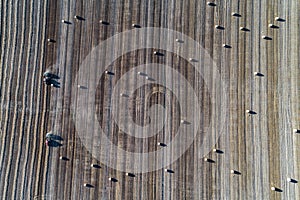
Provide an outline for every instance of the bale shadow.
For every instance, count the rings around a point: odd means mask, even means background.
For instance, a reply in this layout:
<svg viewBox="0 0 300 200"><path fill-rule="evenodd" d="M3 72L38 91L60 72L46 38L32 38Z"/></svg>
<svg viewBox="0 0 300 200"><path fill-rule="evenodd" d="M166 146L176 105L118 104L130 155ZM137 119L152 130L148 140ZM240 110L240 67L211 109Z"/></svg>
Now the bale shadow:
<svg viewBox="0 0 300 200"><path fill-rule="evenodd" d="M52 134L51 137L52 140L56 140L63 141L63 138L61 136Z"/></svg>
<svg viewBox="0 0 300 200"><path fill-rule="evenodd" d="M62 144L54 140L50 140L48 143L48 146L51 147L61 147L62 145Z"/></svg>
<svg viewBox="0 0 300 200"><path fill-rule="evenodd" d="M147 75L146 80L154 82L155 81L157 81L153 78L148 76Z"/></svg>
<svg viewBox="0 0 300 200"><path fill-rule="evenodd" d="M264 74L263 74L259 72L258 73L257 71L256 76L263 77L264 77Z"/></svg>
<svg viewBox="0 0 300 200"><path fill-rule="evenodd" d="M217 29L220 30L225 30L225 27L218 25L214 27Z"/></svg>
<svg viewBox="0 0 300 200"><path fill-rule="evenodd" d="M49 78L50 78L53 79L51 78L55 79L59 79L61 78L57 75L47 71L47 72L44 73L43 76Z"/></svg>

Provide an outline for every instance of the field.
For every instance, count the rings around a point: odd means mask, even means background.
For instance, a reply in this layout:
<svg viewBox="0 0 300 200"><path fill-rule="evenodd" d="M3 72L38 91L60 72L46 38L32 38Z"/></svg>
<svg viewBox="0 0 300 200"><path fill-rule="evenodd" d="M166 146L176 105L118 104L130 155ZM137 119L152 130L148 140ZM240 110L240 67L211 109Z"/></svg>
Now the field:
<svg viewBox="0 0 300 200"><path fill-rule="evenodd" d="M293 129L300 129L300 24L300 3L296 0L214 0L216 6L209 6L204 0L152 0L122 0L52 1L7 0L0 2L1 14L0 89L0 198L5 199L199 199L300 199L299 183L300 179L300 133L293 133ZM114 88L122 77L138 66L150 63L160 63L159 71L153 72L152 79L144 79L145 85L128 94L126 102L127 114L120 105L115 117L129 124L126 114L130 115L134 123L142 126L150 124L152 129L159 126L159 122L150 117L150 108L158 104L163 105L168 118L169 132L165 127L156 134L146 138L135 137L122 130L112 117ZM186 45L191 50L194 44L174 42L175 52L156 48L138 48L127 53L124 49L135 43L144 27L164 28L182 33L199 44L206 52L183 51ZM195 123L200 127L191 145L184 151L170 144L177 136L176 132L180 126L195 128ZM133 31L132 38L105 47L105 57L89 59L94 50L110 38L125 31ZM138 158L110 154L113 150L99 142L99 128L96 121L112 143L127 152L140 153ZM180 73L188 82L199 99L199 109L188 103L194 99L184 93L186 89L174 72ZM47 69L59 76L60 87L52 87L43 83L43 74ZM141 77L135 71L135 76L125 81L122 87L131 88L138 84ZM75 123L80 113L86 121L86 132L80 133ZM50 131L59 138L49 147L45 145L45 134ZM79 113L76 104L94 102L92 109ZM224 85L226 99L219 99L214 105L214 97L218 96L220 87ZM181 123L181 119L186 119L198 113L200 118L194 123ZM169 81L171 75L173 84L171 89L158 84L157 80ZM153 43L163 44L168 38L154 34ZM146 168L150 166L156 169L141 173L125 169ZM159 157L158 150L170 148L172 153ZM119 52L122 56L116 58L106 67L105 59L115 57ZM182 105L174 93L176 89L181 91ZM154 157L148 160L142 153L154 152ZM215 64L214 68L207 66L207 55ZM166 63L174 70L170 74L163 68ZM205 140L202 128L210 127L206 133L210 138ZM175 161L167 166L161 166L170 159ZM168 143L167 147L157 146L158 142ZM84 73L78 78L79 69L86 69ZM198 61L188 60L180 54L193 58ZM154 116L161 116L160 111L154 110ZM153 51L159 51L163 55L154 55ZM115 74L105 74L102 68ZM253 110L256 114L249 114L245 110ZM175 173L167 173L164 169L171 169ZM288 182L286 178L293 178L296 182ZM74 15L82 17L86 20L75 19ZM200 74L195 68L196 64L200 66ZM206 152L202 144L211 148ZM130 177L125 173L133 173L136 177ZM116 178L117 182L109 181L110 177ZM100 168L91 167L91 164L98 164ZM212 149L219 149L223 153L217 153ZM205 162L204 158L209 158L213 162ZM231 16L234 11L241 16ZM140 43L146 43L148 39L142 39ZM275 16L285 20L276 21ZM99 23L100 19L110 24ZM187 144L187 140L181 140L182 144ZM102 156L108 156L103 163ZM222 44L227 44L229 48L224 48ZM224 128L219 124L224 120ZM239 29L245 26L246 32ZM260 71L261 77L254 74ZM131 25L138 24L140 29ZM215 25L225 27L217 29ZM176 154L182 154L177 160ZM84 187L85 182L91 187ZM277 192L270 187L277 187ZM61 22L69 20L70 24ZM125 91L116 90L118 94ZM276 25L272 29L269 24ZM222 108L224 102L228 105ZM236 170L236 175L230 172ZM46 40L53 39L53 43Z"/></svg>

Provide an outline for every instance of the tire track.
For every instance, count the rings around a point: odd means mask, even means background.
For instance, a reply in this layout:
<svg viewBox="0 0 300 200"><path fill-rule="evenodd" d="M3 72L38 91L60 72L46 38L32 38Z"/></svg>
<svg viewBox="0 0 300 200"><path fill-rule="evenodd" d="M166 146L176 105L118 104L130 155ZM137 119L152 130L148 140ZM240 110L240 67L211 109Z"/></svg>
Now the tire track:
<svg viewBox="0 0 300 200"><path fill-rule="evenodd" d="M21 23L21 30L22 34L20 45L20 51L19 55L20 55L18 62L18 78L17 87L16 91L18 96L19 92L19 87L24 84L23 88L22 93L23 91L22 105L21 122L19 132L19 142L17 146L21 148L18 150L16 158L17 165L16 165L12 182L15 183L12 188L12 194L11 198L13 199L17 199L16 194L17 196L17 191L19 192L15 186L19 186L18 181L17 183L18 178L18 174L20 169L20 164L23 146L23 144L22 146L26 123L25 125L25 121L26 119L25 112L26 114L27 97L26 93L27 91L27 87L29 70L26 70L25 74L24 83L20 84L21 80L20 80L22 75L23 75L21 72L23 56L24 46L25 31L26 19L26 14L25 10L27 5L23 5L22 14L23 12L23 17ZM23 167L23 172L24 176L26 174L25 170L27 169ZM28 148L26 145L25 151L29 152L28 151ZM30 119L32 118L29 118L29 123L28 123L30 126ZM17 16L16 21L18 21L19 17L18 18ZM29 143L29 139L25 141L27 141L27 143ZM18 15L18 8L16 12ZM25 161L27 164L27 160L22 160ZM18 1L17 4L18 6ZM26 67L28 66L27 64ZM24 187L19 187L22 188Z"/></svg>
<svg viewBox="0 0 300 200"><path fill-rule="evenodd" d="M102 27L98 23L100 19L106 21L112 22L112 20L108 18L110 16L106 13L110 12L106 8L105 10L105 6L100 3L97 5L91 4L93 5L87 4L83 5L82 10L86 10L85 7L92 7L94 15L90 16L91 19L93 23L92 22L92 27L91 42L93 49L100 41L99 40L101 36L98 35L104 35L102 36L106 38L109 27L104 26ZM101 178L102 170L105 170L103 169L99 169L101 170L91 168L90 165L92 163L86 163L86 167L90 168L89 175L88 179L95 187L94 191L89 191L89 199L100 199L101 197L101 193L103 192L104 185L108 178L109 177L102 176L103 181ZM97 112L99 109L99 104L101 103L97 103L97 99L103 98L99 95L96 95L96 103L95 107ZM103 73L97 67L94 72L96 76L98 76ZM95 129L95 130L92 137L96 139L100 130ZM98 112L93 120L98 121L101 127L101 119L96 117L98 116ZM95 163L99 162L91 156L90 157L89 161ZM83 182L87 182L86 178L84 178ZM89 51L87 52L83 52L84 54L89 53L91 52ZM96 85L99 84L104 84L102 83L96 83ZM103 197L101 198L106 199L108 197ZM84 35L84 32L80 34ZM89 13L87 10L87 14ZM103 16L101 16L102 14L103 12ZM97 86L95 88L99 89L97 87Z"/></svg>
<svg viewBox="0 0 300 200"><path fill-rule="evenodd" d="M1 57L1 61L2 65L1 70L5 65L4 69L3 87L4 89L11 88L12 86L12 82L13 68L10 68L7 63L8 63L8 57L10 50L5 50L7 46L11 46L11 32L10 27L6 28L7 24L5 24L5 35L9 35L6 41L4 36L3 38L2 49L3 49ZM3 121L6 122L3 126L3 135L1 149L1 154L0 163L4 163L4 159L5 159L4 155L6 154L6 143L7 139L9 136L8 131L8 127L11 120L9 121L11 103L9 100L11 95L11 91L9 89L9 91L3 93L1 100L1 109L2 111L2 107L5 111L5 117ZM10 16L8 17L4 14L5 19L8 19L8 21L11 21L11 15L9 11L10 11L8 7L9 3L6 1L7 2L4 13ZM2 178L4 173L4 172L7 166L4 165L0 165L0 174ZM4 180L0 182L0 187L3 191L5 189L3 185L4 185ZM8 79L8 81L4 81L4 80ZM8 73L10 76L7 77ZM7 52L7 54L4 53ZM7 70L10 69L10 71Z"/></svg>
<svg viewBox="0 0 300 200"><path fill-rule="evenodd" d="M18 100L17 95L19 91L19 86L20 70L18 69L17 75L18 77L16 81L15 79L16 84L14 103L15 107L14 108L14 113L12 123L11 136L9 144L9 151L7 155L8 157L7 166L4 181L4 188L3 197L7 198L7 193L11 185L9 179L10 181L10 175L12 168L14 168L13 164L14 160L13 152L14 142L18 139L15 139L18 120ZM12 29L16 30L17 29L18 20L17 19L17 11L18 9L13 10L15 4L11 3L11 7L10 11L12 16L11 19L15 19L10 21L14 21L14 28ZM15 33L12 40L14 45L16 42L17 40L17 30ZM13 46L11 55L15 55L15 53L17 45ZM12 56L10 61L10 65L12 66L14 65L13 60L14 62L13 56ZM12 74L15 69L12 68L11 73L10 79L12 79Z"/></svg>
<svg viewBox="0 0 300 200"><path fill-rule="evenodd" d="M39 177L35 181L35 188L31 190L35 195L39 195L41 190L41 181L42 183L41 176L43 167L46 159L42 156L45 152L44 141L45 129L43 128L48 126L45 122L45 114L46 108L40 106L45 104L43 104L43 93L48 91L43 89L44 88L43 83L40 79L40 76L36 79L32 79L33 85L37 85L36 98L36 107L40 112L36 112L35 119L34 130L34 135L39 135L39 142L35 142L33 146L33 152L38 151L37 156L36 162L33 162L33 166L30 168L34 170L30 173L34 176ZM38 13L36 21L37 21L37 41L42 41L42 45L39 45L39 43L36 43L35 50L35 55L34 59L35 63L35 66L44 66L45 60L45 46L46 36L45 38L46 30L46 14L47 10L46 8L47 2L44 2L44 4L39 3L37 6ZM44 67L34 67L34 74L42 75L43 73ZM30 91L34 94L35 89L33 86ZM32 94L32 99L32 101L34 97ZM36 168L32 167L37 166ZM38 81L38 83L35 82Z"/></svg>
<svg viewBox="0 0 300 200"><path fill-rule="evenodd" d="M3 106L4 96L5 96L3 90L4 90L6 81L4 81L4 74L6 73L3 73L5 67L4 68L4 63L3 61L5 58L6 37L2 37L1 41L0 58L1 58L0 61L1 68L0 75L1 86L0 93L1 101L0 99L1 104L1 108L0 109L1 113L4 112L4 104ZM0 24L1 22L0 28L1 26L0 35L6 35L6 31L7 31L6 27L6 23L3 23L1 19ZM1 17L5 17L6 20L6 13L7 9L4 8L4 1L1 1L0 4L1 12L3 16ZM1 142L2 140L2 134L3 136L2 129L3 125L2 114L0 116L0 126L1 134L0 132ZM1 153L2 151L4 149L1 149ZM1 168L0 170L0 175L1 173Z"/></svg>
<svg viewBox="0 0 300 200"><path fill-rule="evenodd" d="M62 6L66 8L62 13L63 18L66 17L73 23L70 26L64 27L66 29L62 29L62 33L65 34L65 39L62 43L62 47L65 51L65 56L62 56L60 61L63 67L60 71L63 77L62 84L63 82L63 86L58 93L61 97L61 101L57 101L57 107L62 110L57 114L61 120L60 125L56 126L55 130L62 134L63 138L69 141L68 130L70 116L68 113L69 111L70 95L72 87L71 70L74 48L73 50L75 27L76 25L74 21L71 20L74 15L74 9L76 5L75 2L69 2ZM59 198L68 198L64 196L69 194L66 182L68 181L69 177L68 169L73 165L73 158L70 157L71 154L68 146L64 146L58 150L63 155L68 155L70 161L61 166L58 170L59 175L58 176L58 182L66 186L64 187L58 187L58 194L61 194ZM56 120L58 119L56 116Z"/></svg>
<svg viewBox="0 0 300 200"><path fill-rule="evenodd" d="M279 115L284 120L280 120L278 127L280 131L279 137L280 151L279 159L281 160L280 167L281 172L280 177L282 183L281 187L284 191L281 196L281 199L298 199L299 195L299 190L290 183L286 182L286 177L294 177L299 181L297 174L299 174L297 169L299 165L297 161L299 150L297 153L297 134L296 137L292 131L293 127L298 127L299 117L297 106L299 103L297 96L297 79L293 77L299 77L299 60L294 58L299 58L299 52L298 50L299 40L298 32L299 26L296 25L299 20L299 14L297 14L297 3L294 1L288 1L283 5L279 7L277 16L284 16L287 21L280 24L280 30L278 30L278 35L280 38L278 46L281 47L277 59L279 67L277 71L279 80L277 84L279 97L278 104ZM294 113L297 118L292 118ZM294 165L289 161L294 160ZM294 85L295 81L296 85Z"/></svg>
<svg viewBox="0 0 300 200"><path fill-rule="evenodd" d="M5 51L7 42L7 37L2 37L1 42L1 55L0 59L1 69L1 93L0 91L1 99L1 110L5 109L4 108L4 98L5 96L3 91L6 85L6 81L4 81L4 78L6 78L6 76L7 66L5 66L6 61L5 63L5 53L9 51ZM0 4L1 9L2 17L6 19L7 17L7 5L8 7L7 1L1 1L1 6ZM7 23L3 23L1 19L1 27L0 34L6 36L7 34ZM3 123L2 117L2 113L0 116L0 127L2 131L2 121ZM5 5L4 2L6 2L6 6L3 5Z"/></svg>
<svg viewBox="0 0 300 200"><path fill-rule="evenodd" d="M29 43L27 44L31 47L33 43L34 39L34 34L33 36L34 29L33 24L35 24L34 17L35 10L34 8L34 4L32 1L29 5L29 22L29 30L28 39ZM29 103L30 101L30 111L34 114L33 110L35 110L33 105L34 103L33 97L34 93L33 88L33 83L32 79L34 79L34 75L32 76L31 81L29 81L31 76L26 74L27 78L26 81L30 82L31 82L31 90ZM26 63L26 66L30 66L32 57L31 52L31 48L27 48L27 55L25 63ZM29 155L30 153L30 145L37 143L35 142L31 143L30 139L28 137L26 140L26 150ZM27 191L32 191L32 184L31 186L32 179L29 178L27 184L25 183L28 189ZM37 160L35 156L32 157L34 158L30 160L29 165L29 169L32 169L34 165L33 163ZM26 171L23 176L25 178L26 176L30 177L34 177L31 173L31 171L28 172ZM30 126L28 126L28 130L31 131L32 127L31 122L32 124L32 118L35 116L31 116L29 120L30 122ZM32 193L31 192L27 192L28 196L31 198ZM35 135L37 135L35 131L35 129L33 129L34 136ZM32 153L33 153L37 152L33 150ZM33 70L35 67L34 65ZM27 138L29 134L28 133ZM27 162L26 165L28 165Z"/></svg>
<svg viewBox="0 0 300 200"><path fill-rule="evenodd" d="M44 12L49 13L46 18L44 23L48 32L47 36L50 38L54 37L58 44L59 43L59 39L56 33L58 28L57 26L56 13L57 1L48 1L47 4L45 2L45 7L48 9ZM45 152L45 161L43 173L42 188L42 194L48 194L48 190L49 186L48 182L50 179L49 173L51 172L51 161L49 164L49 162L51 158L50 156L54 154L50 148L47 148ZM47 122L46 131L52 130L53 126L51 126L51 119L50 112L48 112L51 108L50 98L51 91L46 87L43 89L45 90L44 97L44 101L43 103L45 108L47 108L47 114L43 114L48 117L44 121ZM56 61L55 51L56 45L49 45L47 46L45 51L47 56L46 55L46 60L45 62L46 66L53 63L57 64ZM53 29L53 31L51 27L55 27ZM54 22L53 24L51 23Z"/></svg>
<svg viewBox="0 0 300 200"><path fill-rule="evenodd" d="M267 67L264 63L263 55L264 49L263 51L264 42L261 38L261 34L262 30L265 30L265 24L263 23L265 20L265 16L262 14L261 19L257 19L260 13L264 12L265 8L263 5L258 2L254 2L254 8L257 8L252 15L254 22L250 29L253 36L252 35L251 41L256 41L253 48L254 50L253 56L252 75L254 81L253 86L253 102L253 106L259 113L257 117L254 121L254 134L255 140L254 147L256 148L255 153L255 168L256 176L255 182L256 194L255 198L266 199L270 199L269 186L269 177L268 152L264 150L268 148L268 137L266 133L268 129L267 124L268 120L267 115L267 90L266 79L269 77L255 77L254 72L257 71L263 73L267 72Z"/></svg>
<svg viewBox="0 0 300 200"><path fill-rule="evenodd" d="M23 190L20 195L19 199L24 199L24 194L28 189L28 185L26 184L27 180L26 174L27 175L28 175L27 172L28 163L30 162L30 159L28 159L30 150L29 146L30 142L29 135L30 137L31 129L31 121L32 117L29 117L29 119L27 127L27 135L25 139L26 143L25 145L26 153L24 159L24 165L23 169L22 178L18 181L22 182L21 184L21 188L23 188ZM24 30L24 37L22 37L21 45L22 44L25 39L25 34L26 20L28 15L26 11L27 5L27 3L26 2L24 6L23 4L23 15L22 15L24 20L23 23L22 30ZM25 83L23 89L24 92L28 91L27 90L28 85L26 84L28 81L28 71L26 71L24 82L25 80ZM27 53L27 62L25 62L25 66L29 66L29 57ZM31 102L29 112L32 112L32 104ZM27 44L30 46L31 46L31 41ZM24 95L23 99L23 103L24 101L26 95ZM24 51L22 47L22 52ZM27 102L27 98L26 96L26 100Z"/></svg>
<svg viewBox="0 0 300 200"><path fill-rule="evenodd" d="M69 140L68 145L71 145L71 149L73 149L71 157L73 158L72 163L72 168L74 167L75 169L71 171L70 177L70 181L74 187L70 188L70 195L71 199L78 198L82 198L77 195L76 196L76 191L80 191L81 189L82 184L78 175L79 173L81 160L77 158L77 153L76 148L77 150L77 145L75 134L73 134L72 137L67 139ZM80 59L79 58L82 50L81 49L82 27L81 22L77 22L81 24L80 25L76 25L80 28L79 34L75 34L77 33L75 31L74 42L74 50L75 48L74 58L77 59L74 63L80 63ZM81 6L76 7L76 14L81 13L85 18L87 17L84 11L84 9L82 9L82 1L80 4L79 2L76 4ZM70 124L72 132L76 133L76 131L74 127L73 128L74 124ZM77 71L77 66L73 68L72 72L73 76ZM72 82L73 86L75 83L76 85L79 83ZM75 110L75 113L72 113L73 115L77 112ZM70 142L72 142L72 145L69 143ZM72 117L70 113L70 118Z"/></svg>
<svg viewBox="0 0 300 200"><path fill-rule="evenodd" d="M38 188L35 189L35 194L41 194L39 193L46 195L45 188L44 180L47 180L47 176L44 174L48 172L48 162L50 154L50 153L49 149L44 149L44 140L41 140L40 144L39 149L41 149L38 156L40 165L39 164L38 169L40 169L38 177L39 177ZM43 84L40 80L39 85L38 95L36 95L42 99L38 101L38 106L41 102L42 106L41 123L42 124L40 132L41 138L45 139L44 138L44 135L47 130L48 126L49 127L47 118L48 118L47 114L49 114L47 107L47 101L49 98L47 94L48 92L47 90L44 86L43 88ZM47 6L49 5L49 1L45 2L43 6L41 6L43 9L41 16L44 20L40 20L43 22L42 27L45 27L42 32L41 41L43 41L43 45L41 47L41 53L40 66L44 66L48 57L46 53L47 52L46 43L45 45L46 38L46 34L48 29L47 27L49 18L47 15L48 11ZM41 67L39 70L39 74L43 73L45 67ZM39 122L39 119L35 121ZM46 56L43 55L46 54ZM39 183L42 182L42 184Z"/></svg>
<svg viewBox="0 0 300 200"><path fill-rule="evenodd" d="M57 199L60 194L61 190L58 185L59 183L63 185L64 182L61 182L61 171L60 173L62 167L68 163L64 162L60 162L57 157L62 156L69 156L63 154L62 150L59 149L55 150L53 148L53 154L51 157L51 170L49 174L50 175L49 188L49 193L54 196L52 198ZM66 65L65 61L66 53L66 47L63 46L65 42L65 37L67 40L66 29L72 28L73 24L68 27L70 25L62 24L60 21L58 25L57 35L61 37L57 46L57 60L56 65L57 65L55 69L52 70L61 76L60 82L63 87L65 83L65 78L66 74L64 74L64 70ZM64 87L58 89L55 88L51 89L51 110L53 110L53 113L51 117L51 124L52 122L51 131L58 133L62 133L61 128L63 106L62 105ZM56 14L60 20L64 19L65 20L69 20L68 9L67 9L67 15L64 14L63 11L66 7L67 2L63 2L57 4ZM64 135L60 135L63 137L64 139Z"/></svg>
<svg viewBox="0 0 300 200"><path fill-rule="evenodd" d="M290 33L285 38L290 38L291 43L291 47L290 52L291 58L299 58L297 59L291 59L290 69L291 73L291 92L288 96L291 100L291 108L288 112L290 117L291 124L290 125L294 127L286 127L286 132L290 134L291 128L295 128L300 129L300 105L299 101L300 93L299 89L300 81L299 79L300 75L300 68L299 70L300 63L299 59L300 49L299 47L300 43L299 25L297 26L300 18L299 13L299 8L300 4L295 1L289 1L292 9L289 14L290 14L287 20L290 21L290 31L287 27L285 32ZM300 145L300 139L299 135L292 136L293 147L292 146L289 148L293 148L294 155L294 159L289 158L289 161L294 160L294 166L293 171L288 172L287 176L294 176L299 182L300 176L300 157L299 159L300 151L299 147ZM294 194L290 198L300 199L300 191L299 187L295 187L290 185L288 186L295 190ZM279 16L284 16L284 13L291 8L287 5L280 7ZM280 70L278 74L281 74ZM284 51L282 53L284 56Z"/></svg>

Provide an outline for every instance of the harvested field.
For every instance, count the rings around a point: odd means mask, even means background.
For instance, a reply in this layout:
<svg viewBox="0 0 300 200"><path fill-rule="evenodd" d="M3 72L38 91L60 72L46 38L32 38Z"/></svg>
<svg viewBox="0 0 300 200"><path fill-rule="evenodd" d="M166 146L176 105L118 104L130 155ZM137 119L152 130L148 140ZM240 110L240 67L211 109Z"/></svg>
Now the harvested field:
<svg viewBox="0 0 300 200"><path fill-rule="evenodd" d="M246 0L214 0L215 6L208 5L206 1L157 0L149 1L144 0L52 1L9 0L0 2L1 16L0 32L1 38L0 62L1 66L0 117L0 198L6 199L200 199L300 199L299 181L300 177L300 133L293 133L293 129L300 129L300 60L299 2L295 0L254 1ZM137 40L145 27L165 28L183 33L201 45L207 52L185 51L185 47L192 49L193 45L186 40L174 42L174 52L163 49L136 47L135 51L124 51L129 45L140 44ZM155 129L160 126L160 121L150 117L150 108L158 104L163 105L165 112L153 111L154 116L167 116L168 130L166 126L157 133L147 138L139 138L140 131L125 132L113 117L131 123L124 110L128 108L128 114L134 123ZM112 98L119 80L136 67L148 63L159 63L158 71L141 71L146 74L136 74L122 84L122 88L131 88L142 82L147 83L131 93L120 89L115 92L124 94L117 101ZM183 150L169 144L177 137L176 131L182 126L197 133L191 145ZM93 57L86 63L93 51L105 41L119 33L133 30L132 39L113 40L116 44L104 47L106 57ZM96 121L113 144L124 151L138 153L138 157L112 155L113 150L99 142L99 130ZM57 88L43 83L43 74L47 69L59 76ZM176 71L186 79L199 99L199 108L189 103L192 99ZM225 85L226 99L217 99L228 104L226 108L214 103L215 91ZM86 132L80 132L75 120L81 113L86 121ZM50 131L57 136L50 146L45 146L45 134ZM115 75L104 73L105 60L119 54L123 55L113 60L106 69ZM164 44L169 38L154 34L153 43ZM125 169L146 168L150 166L157 170L139 173ZM168 82L171 76L172 88L165 88L158 80ZM215 68L208 67L207 54L215 62ZM203 139L203 129L212 125L205 134L210 136L208 140ZM169 149L172 154L166 153L159 157L159 149ZM92 109L79 113L81 103ZM142 153L153 152L154 157L150 161ZM117 103L117 116L111 115L114 108L113 102ZM207 142L210 152L204 152L203 142ZM165 63L172 68L172 73L163 68ZM149 37L141 40L141 44L148 43ZM167 167L162 164L175 158ZM174 94L176 89L180 90L180 97ZM128 99L123 107L120 100ZM225 125L222 130L220 123L224 119ZM287 182L287 177L298 181ZM193 122L195 114L200 118ZM200 65L200 74L195 68ZM275 20L276 16L285 20ZM200 126L195 132L195 124ZM182 154L177 160L177 153ZM188 140L180 140L186 144ZM271 187L278 188L274 192ZM95 103L90 107L89 102Z"/></svg>

